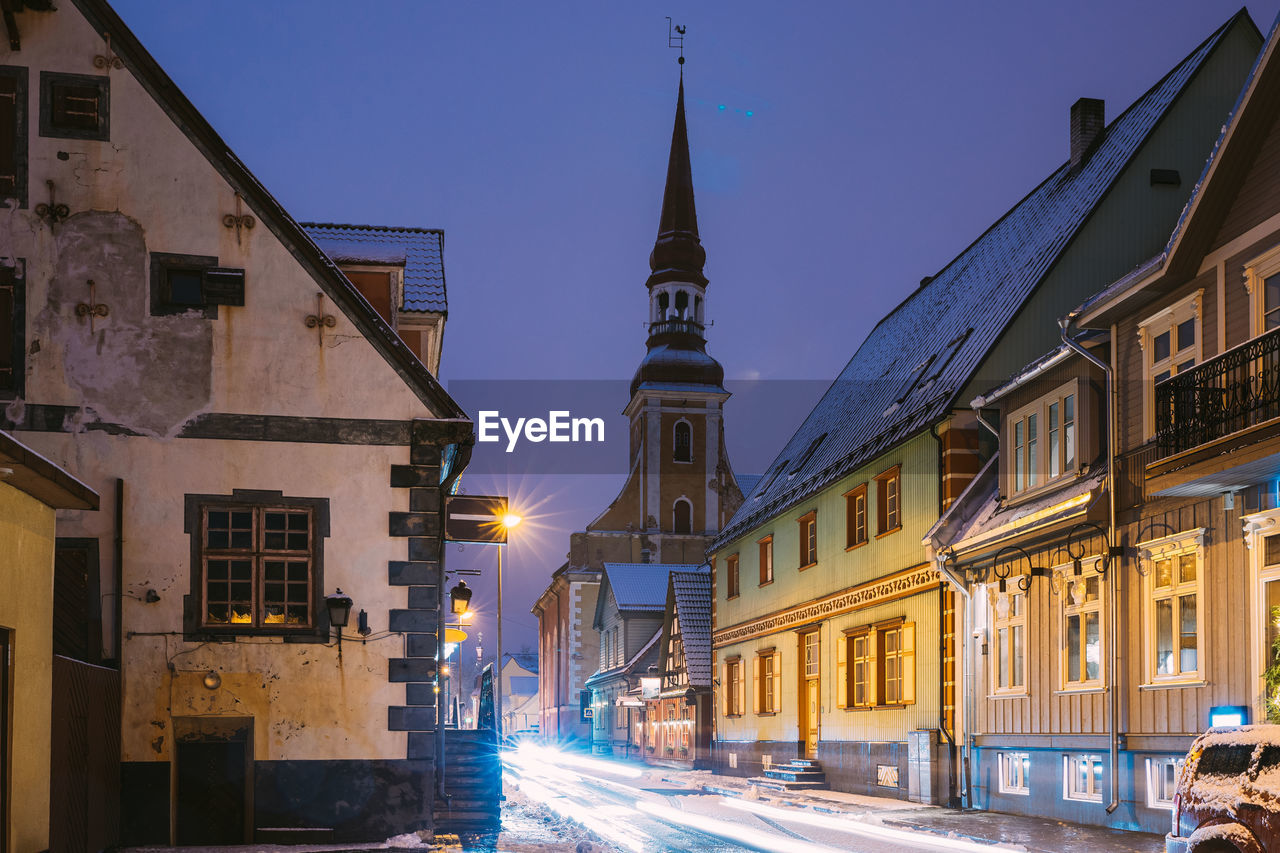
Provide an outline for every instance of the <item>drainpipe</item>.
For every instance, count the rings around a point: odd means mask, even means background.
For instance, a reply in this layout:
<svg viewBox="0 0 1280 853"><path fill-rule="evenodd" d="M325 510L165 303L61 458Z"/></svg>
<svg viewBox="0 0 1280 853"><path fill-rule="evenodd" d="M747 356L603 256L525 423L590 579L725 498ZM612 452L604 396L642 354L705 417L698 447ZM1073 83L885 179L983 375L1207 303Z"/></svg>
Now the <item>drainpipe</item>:
<svg viewBox="0 0 1280 853"><path fill-rule="evenodd" d="M1108 508L1107 553L1110 564L1108 574L1109 618L1108 629L1109 659L1108 674L1110 770L1111 800L1105 811L1111 815L1120 805L1119 779L1119 699L1117 679L1119 655L1118 644L1118 586L1117 577L1120 568L1116 546L1117 536L1115 472L1117 452L1116 448L1114 372L1112 366L1093 355L1070 336L1070 328L1078 314L1077 310L1058 320L1061 339L1066 345L1104 372L1105 380L1107 448L1107 475ZM1113 326L1111 344L1113 359L1115 350L1115 331Z"/></svg>
<svg viewBox="0 0 1280 853"><path fill-rule="evenodd" d="M954 735L947 730L943 698L945 690L945 676L943 662L945 651L946 626L945 619L945 588L948 582L968 597L963 584L946 570L940 557L939 562L940 572L945 580L939 587L939 664L938 668L939 682L939 694L938 719L939 731L949 744L951 756L956 754L956 743ZM930 425L929 430L938 447L938 468L939 476L938 507L938 518L942 517L944 505L945 463L945 453L941 436L937 433L937 423ZM949 780L951 790L955 791L955 767L950 767ZM967 769L964 775L966 790L968 777ZM966 663L964 663L966 678L968 672ZM968 609L966 605L966 618L968 618Z"/></svg>
<svg viewBox="0 0 1280 853"><path fill-rule="evenodd" d="M963 705L962 726L956 727L965 729L962 745L962 783L964 808L973 808L971 784L972 748L972 736L968 733L973 717L972 705L973 701L972 676L972 596L966 584L946 565L951 555L946 552L939 552L935 558L939 571L956 592L960 594L964 601L964 624L961 642L961 656L963 671ZM948 738L954 746L954 738Z"/></svg>

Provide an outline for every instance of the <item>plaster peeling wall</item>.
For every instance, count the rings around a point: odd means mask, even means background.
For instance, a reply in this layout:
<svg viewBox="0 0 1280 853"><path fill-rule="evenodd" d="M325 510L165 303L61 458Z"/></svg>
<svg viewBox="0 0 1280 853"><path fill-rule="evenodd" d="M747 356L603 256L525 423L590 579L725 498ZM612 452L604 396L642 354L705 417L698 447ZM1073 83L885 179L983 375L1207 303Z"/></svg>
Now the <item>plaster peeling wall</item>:
<svg viewBox="0 0 1280 853"><path fill-rule="evenodd" d="M55 272L49 280L47 298L32 322L32 336L41 342L39 352L32 356L61 373L63 382L77 393L82 405L92 409L102 419L151 435L172 436L186 420L208 407L211 401L212 325L199 316L150 316L147 253L141 226L122 214L90 212L73 216L57 228L54 244ZM109 317L95 319L91 333L89 319L75 316L76 305L89 301L88 279L95 281L94 300L109 307Z"/></svg>

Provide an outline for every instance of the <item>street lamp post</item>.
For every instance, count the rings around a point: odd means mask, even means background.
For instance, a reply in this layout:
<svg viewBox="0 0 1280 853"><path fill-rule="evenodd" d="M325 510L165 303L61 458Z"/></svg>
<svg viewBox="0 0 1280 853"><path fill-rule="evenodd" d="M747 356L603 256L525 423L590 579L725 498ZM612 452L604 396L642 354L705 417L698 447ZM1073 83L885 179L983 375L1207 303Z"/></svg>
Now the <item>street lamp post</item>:
<svg viewBox="0 0 1280 853"><path fill-rule="evenodd" d="M500 543L498 547L497 580L497 608L496 667L494 691L495 711L495 726L498 743L502 744L504 713L502 703L503 649L502 630L503 594L503 575L502 568L505 543ZM501 518L502 527L507 534L522 521L521 517L509 512Z"/></svg>

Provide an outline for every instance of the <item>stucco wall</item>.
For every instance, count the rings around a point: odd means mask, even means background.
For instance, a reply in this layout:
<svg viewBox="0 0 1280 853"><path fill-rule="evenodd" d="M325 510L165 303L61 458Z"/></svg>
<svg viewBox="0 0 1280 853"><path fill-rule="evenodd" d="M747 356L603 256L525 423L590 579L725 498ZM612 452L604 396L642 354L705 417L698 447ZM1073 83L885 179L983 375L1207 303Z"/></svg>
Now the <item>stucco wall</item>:
<svg viewBox="0 0 1280 853"><path fill-rule="evenodd" d="M24 853L49 848L52 654L53 567L55 532L55 510L0 480L0 548L5 556L0 565L0 628L12 632L13 653L12 690L11 774L8 780L0 778L0 795L9 797L8 849Z"/></svg>

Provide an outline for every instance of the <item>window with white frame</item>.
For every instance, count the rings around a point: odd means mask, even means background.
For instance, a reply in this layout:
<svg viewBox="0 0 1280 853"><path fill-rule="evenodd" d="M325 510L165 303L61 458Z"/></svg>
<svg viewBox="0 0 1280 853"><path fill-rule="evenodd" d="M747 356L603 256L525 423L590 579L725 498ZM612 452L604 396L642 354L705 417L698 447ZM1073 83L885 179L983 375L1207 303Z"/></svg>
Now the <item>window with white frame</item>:
<svg viewBox="0 0 1280 853"><path fill-rule="evenodd" d="M1102 759L1100 755L1080 754L1063 756L1063 799L1094 802L1102 802Z"/></svg>
<svg viewBox="0 0 1280 853"><path fill-rule="evenodd" d="M1245 285L1250 297L1251 311L1251 331L1253 336L1261 335L1280 326L1280 247L1276 247L1247 263L1244 271Z"/></svg>
<svg viewBox="0 0 1280 853"><path fill-rule="evenodd" d="M1101 688L1103 674L1103 600L1105 592L1104 576L1097 573L1092 566L1086 565L1079 576L1070 573L1070 566L1064 571L1058 570L1063 581L1061 599L1061 660L1062 685L1064 689Z"/></svg>
<svg viewBox="0 0 1280 853"><path fill-rule="evenodd" d="M998 756L999 762L999 790L1003 793L1022 795L1029 795L1029 769L1030 761L1029 754L1025 752L1000 752Z"/></svg>
<svg viewBox="0 0 1280 853"><path fill-rule="evenodd" d="M992 622L991 645L991 688L993 694L1026 693L1026 650L1027 622L1026 597L1024 593L1011 591L1002 593L992 590L990 601Z"/></svg>
<svg viewBox="0 0 1280 853"><path fill-rule="evenodd" d="M1080 395L1078 383L1073 380L1031 403L1011 413L1007 419L1006 442L1010 452L1008 471L1009 493L1015 495L1033 490L1060 477L1076 473L1079 464L1078 441L1078 428Z"/></svg>
<svg viewBox="0 0 1280 853"><path fill-rule="evenodd" d="M1185 762L1185 756L1170 757L1147 758L1145 762L1147 786L1147 806L1153 808L1172 809L1176 792L1178 777Z"/></svg>
<svg viewBox="0 0 1280 853"><path fill-rule="evenodd" d="M1196 366L1203 358L1200 326L1203 288L1181 300L1148 317L1139 324L1139 342L1143 351L1144 369L1144 393L1145 433L1148 438L1155 433L1154 384Z"/></svg>
<svg viewBox="0 0 1280 853"><path fill-rule="evenodd" d="M1148 683L1197 681L1202 679L1203 641L1203 559L1205 528L1201 528L1139 544L1139 557L1145 570L1143 606Z"/></svg>

